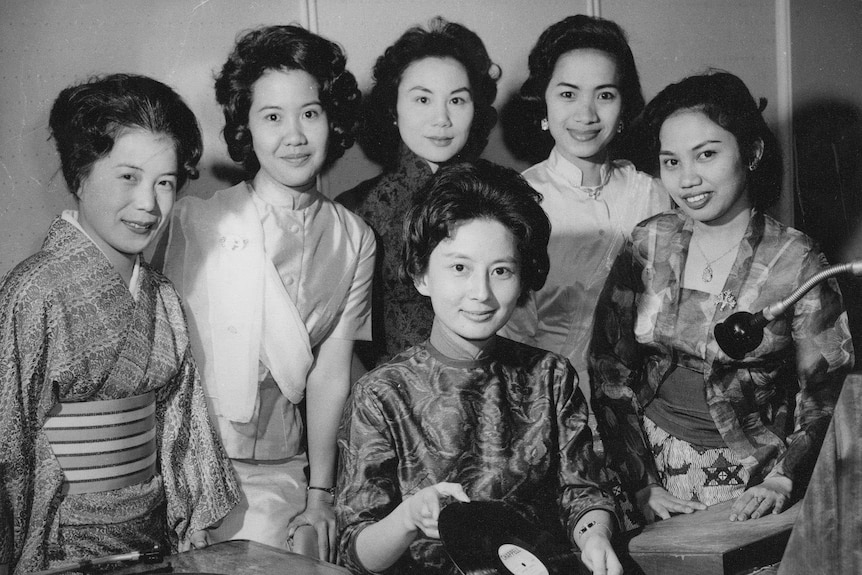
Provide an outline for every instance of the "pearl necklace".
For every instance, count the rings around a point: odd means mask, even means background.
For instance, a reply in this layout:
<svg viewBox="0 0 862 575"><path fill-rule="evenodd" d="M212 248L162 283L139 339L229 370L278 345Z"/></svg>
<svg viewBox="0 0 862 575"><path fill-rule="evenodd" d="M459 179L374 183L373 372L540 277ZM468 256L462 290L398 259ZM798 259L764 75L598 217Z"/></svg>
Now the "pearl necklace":
<svg viewBox="0 0 862 575"><path fill-rule="evenodd" d="M705 284L711 282L714 276L713 270L711 264L720 260L735 250L739 249L739 244L733 245L726 251L719 256L711 260L707 256L701 247L694 235L692 235L692 240L698 250L706 261L706 265L702 272L701 278Z"/></svg>

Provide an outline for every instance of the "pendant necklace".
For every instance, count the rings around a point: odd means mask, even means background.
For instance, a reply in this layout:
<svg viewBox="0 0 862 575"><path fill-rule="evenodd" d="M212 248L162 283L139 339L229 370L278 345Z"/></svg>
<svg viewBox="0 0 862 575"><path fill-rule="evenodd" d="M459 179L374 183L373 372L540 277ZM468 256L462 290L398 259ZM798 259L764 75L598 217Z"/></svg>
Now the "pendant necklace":
<svg viewBox="0 0 862 575"><path fill-rule="evenodd" d="M738 249L739 245L734 245L729 249L716 258L709 260L696 238L692 234L692 240L706 262L706 265L702 272L702 279L705 284L711 282L714 276L711 264L720 260L735 250Z"/></svg>

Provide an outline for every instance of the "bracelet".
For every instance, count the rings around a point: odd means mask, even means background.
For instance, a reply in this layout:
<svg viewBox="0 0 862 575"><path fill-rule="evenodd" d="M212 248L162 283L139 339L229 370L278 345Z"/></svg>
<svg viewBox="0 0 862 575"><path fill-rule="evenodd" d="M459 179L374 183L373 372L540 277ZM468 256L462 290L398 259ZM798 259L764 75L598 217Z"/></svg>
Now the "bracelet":
<svg viewBox="0 0 862 575"><path fill-rule="evenodd" d="M605 528L607 530L609 539L612 539L613 535L611 528L603 523L595 521L590 521L583 527L578 531L578 536L581 537L590 529L597 526Z"/></svg>
<svg viewBox="0 0 862 575"><path fill-rule="evenodd" d="M310 485L306 487L306 491L317 490L325 492L334 497L335 493L335 488L333 487L322 487Z"/></svg>

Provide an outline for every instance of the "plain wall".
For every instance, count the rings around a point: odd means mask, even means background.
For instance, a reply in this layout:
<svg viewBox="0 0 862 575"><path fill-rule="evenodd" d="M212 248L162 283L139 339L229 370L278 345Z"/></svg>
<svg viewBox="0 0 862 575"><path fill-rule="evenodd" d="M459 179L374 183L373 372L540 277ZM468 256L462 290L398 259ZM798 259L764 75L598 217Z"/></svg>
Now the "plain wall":
<svg viewBox="0 0 862 575"><path fill-rule="evenodd" d="M635 2L622 0L544 1L500 0L262 0L236 1L222 0L80 0L5 0L0 7L0 172L4 202L0 211L0 275L39 247L51 219L63 209L75 207L70 194L65 190L53 144L48 138L47 118L52 101L61 88L90 74L121 71L148 74L173 86L195 111L203 127L205 148L200 180L191 182L183 194L229 185L238 175L228 157L220 134L223 119L213 97L213 75L225 59L239 30L262 24L298 22L341 44L348 53L348 67L356 74L362 89L368 89L374 59L410 25L425 23L438 14L474 29L484 39L493 60L502 67L497 104L498 110L526 78L527 53L543 28L567 15L580 12L614 19L628 31L647 99L668 83L713 66L740 74L755 94L774 101L777 94L775 2L764 0L658 0ZM379 172L356 145L320 180L323 192L332 196ZM499 128L495 129L484 157L520 169L527 166L515 161L503 145ZM769 106L766 119L777 124L790 120L776 116L776 108Z"/></svg>

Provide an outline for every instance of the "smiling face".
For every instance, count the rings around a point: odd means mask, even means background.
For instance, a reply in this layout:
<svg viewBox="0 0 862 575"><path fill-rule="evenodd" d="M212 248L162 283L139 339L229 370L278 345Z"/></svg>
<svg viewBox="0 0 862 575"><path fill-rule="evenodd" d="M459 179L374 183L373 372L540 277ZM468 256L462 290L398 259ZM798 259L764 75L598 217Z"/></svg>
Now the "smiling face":
<svg viewBox="0 0 862 575"><path fill-rule="evenodd" d="M482 342L492 337L507 322L514 311L521 291L520 268L515 238L507 228L496 220L478 219L464 222L455 229L451 236L437 245L430 255L426 272L415 280L416 289L423 295L430 297L435 314L435 323L451 336L453 341Z"/></svg>
<svg viewBox="0 0 862 575"><path fill-rule="evenodd" d="M545 93L545 99L549 129L557 148L564 157L584 171L588 164L603 164L606 158L608 145L617 133L622 111L622 103L616 62L608 53L594 49L576 49L561 55L557 62Z"/></svg>
<svg viewBox="0 0 862 575"><path fill-rule="evenodd" d="M302 70L268 70L254 83L248 126L252 136L253 148L261 167L255 178L256 184L265 181L300 192L304 192L316 187L316 177L321 170L326 158L329 127L327 116L320 101L318 84L314 77Z"/></svg>
<svg viewBox="0 0 862 575"><path fill-rule="evenodd" d="M746 188L748 172L735 137L700 111L684 110L669 116L662 125L659 133L660 145L659 159L662 182L677 204L692 218L703 223L718 225L728 222L751 207ZM760 156L763 147L755 156Z"/></svg>
<svg viewBox="0 0 862 575"><path fill-rule="evenodd" d="M465 68L453 58L428 57L411 63L405 70L399 83L396 109L398 130L402 140L412 152L429 162L435 171L438 164L448 161L464 148L467 142L474 114L474 106L469 79Z"/></svg>
<svg viewBox="0 0 862 575"><path fill-rule="evenodd" d="M143 251L158 234L168 217L175 199L178 169L176 147L174 140L164 135L137 129L123 133L116 140L110 153L93 164L88 175L83 180L76 194L78 201L78 221L81 226L118 269L129 269L138 254Z"/></svg>

